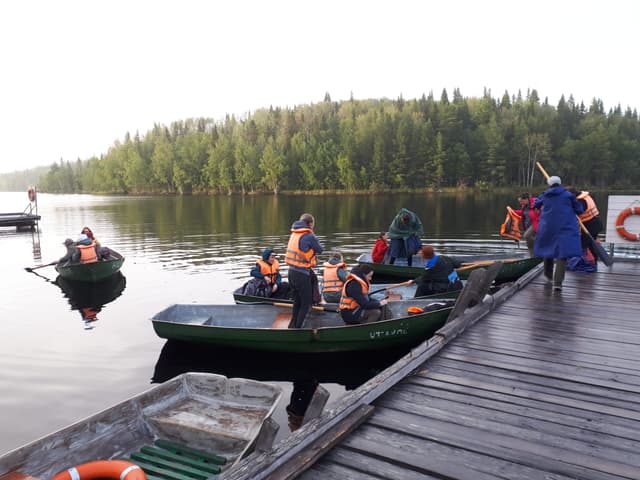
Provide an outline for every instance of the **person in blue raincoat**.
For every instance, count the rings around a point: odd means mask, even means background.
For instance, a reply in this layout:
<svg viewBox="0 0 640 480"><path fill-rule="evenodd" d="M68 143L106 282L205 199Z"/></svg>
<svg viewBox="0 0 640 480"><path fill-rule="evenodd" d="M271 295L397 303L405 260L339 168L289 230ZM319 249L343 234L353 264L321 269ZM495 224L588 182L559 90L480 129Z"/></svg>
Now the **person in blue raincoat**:
<svg viewBox="0 0 640 480"><path fill-rule="evenodd" d="M547 182L550 188L541 194L534 203L534 209L542 209L534 245L534 256L544 258L544 274L548 280L553 282L553 290L561 290L566 270L567 258L582 255L580 230L576 215L583 213L583 208L577 201L575 196L564 188L561 183L561 179L557 176L550 176Z"/></svg>

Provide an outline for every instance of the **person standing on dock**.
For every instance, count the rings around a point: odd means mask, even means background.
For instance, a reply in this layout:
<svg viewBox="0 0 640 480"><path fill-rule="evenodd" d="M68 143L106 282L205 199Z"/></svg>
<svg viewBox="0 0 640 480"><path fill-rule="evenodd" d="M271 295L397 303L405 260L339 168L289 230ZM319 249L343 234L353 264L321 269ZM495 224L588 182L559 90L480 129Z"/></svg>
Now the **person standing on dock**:
<svg viewBox="0 0 640 480"><path fill-rule="evenodd" d="M529 257L534 258L534 242L538 227L540 213L533 208L536 198L529 195L529 193L523 193L517 198L521 209L513 211L521 216L522 220L522 224L524 231L522 238L526 243L529 253Z"/></svg>
<svg viewBox="0 0 640 480"><path fill-rule="evenodd" d="M421 246L420 236L424 233L423 225L418 215L408 209L402 208L392 221L388 233L391 240L389 252L390 256L390 264L394 264L396 258L406 257L408 266L412 266L412 256L420 250Z"/></svg>
<svg viewBox="0 0 640 480"><path fill-rule="evenodd" d="M288 278L293 300L292 317L288 328L302 328L306 317L311 309L314 299L314 283L315 273L313 269L317 263L316 255L322 253L323 249L313 230L315 223L313 215L304 212L299 220L293 223L291 229L291 234L286 251L285 262L289 267Z"/></svg>
<svg viewBox="0 0 640 480"><path fill-rule="evenodd" d="M534 203L534 209L542 209L537 233L534 243L534 255L544 259L544 274L548 281L553 283L553 290L561 290L566 270L567 258L581 255L580 229L576 215L583 213L583 208L578 202L574 195L562 187L560 176L550 176L547 182L550 188L541 194Z"/></svg>
<svg viewBox="0 0 640 480"><path fill-rule="evenodd" d="M581 232L581 241L582 249L585 250L588 248L597 263L598 253L593 247L589 239L589 235L596 241L598 236L604 229L604 227L599 215L599 211L595 202L587 191L581 191L573 187L568 187L567 190L576 196L576 198L583 208L584 212L578 216L589 233Z"/></svg>

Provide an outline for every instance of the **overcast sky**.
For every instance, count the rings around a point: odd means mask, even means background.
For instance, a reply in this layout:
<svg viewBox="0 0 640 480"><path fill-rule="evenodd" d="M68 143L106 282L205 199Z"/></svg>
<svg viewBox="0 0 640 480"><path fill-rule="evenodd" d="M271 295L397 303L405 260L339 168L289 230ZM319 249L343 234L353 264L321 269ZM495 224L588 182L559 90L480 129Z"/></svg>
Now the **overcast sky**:
<svg viewBox="0 0 640 480"><path fill-rule="evenodd" d="M226 113L242 115L270 105L285 107L321 101L327 91L333 100L373 98L416 98L433 91L437 99L445 87L450 95L457 86L465 97L481 96L485 86L499 99L506 89L511 95L534 88L554 106L563 93L589 105L594 96L603 100L606 111L618 104L640 109L638 26L640 3L635 0L583 1L556 0L518 1L476 0L410 1L212 0L206 1L122 0L9 0L0 3L0 173L102 154L127 132L145 134L155 122L169 125L172 121L200 116L223 119Z"/></svg>

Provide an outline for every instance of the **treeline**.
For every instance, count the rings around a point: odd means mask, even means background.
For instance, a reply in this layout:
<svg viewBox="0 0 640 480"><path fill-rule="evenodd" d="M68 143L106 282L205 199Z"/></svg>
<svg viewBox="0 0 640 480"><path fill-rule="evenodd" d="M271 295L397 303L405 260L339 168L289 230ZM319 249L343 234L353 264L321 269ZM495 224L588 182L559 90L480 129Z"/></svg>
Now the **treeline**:
<svg viewBox="0 0 640 480"><path fill-rule="evenodd" d="M625 188L638 185L640 178L640 127L637 110L614 108L605 113L602 101L595 98L589 107L563 96L556 107L541 101L536 90L512 96L507 93L497 100L487 89L481 98L466 98L455 88L451 100L445 89L437 101L432 94L416 99L331 101L329 94L318 104L259 110L243 119L229 116L223 121L201 118L174 122L170 126L156 125L145 134L126 135L122 142L116 142L101 158L55 163L40 180L40 189L50 192L185 194L221 194L315 190L372 191L430 189L449 187L528 186L533 184L537 161L566 182L583 187Z"/></svg>
<svg viewBox="0 0 640 480"><path fill-rule="evenodd" d="M20 171L16 171L8 173L0 174L0 191L26 191L29 187L37 185L40 178L44 176L50 169L48 166L42 166Z"/></svg>

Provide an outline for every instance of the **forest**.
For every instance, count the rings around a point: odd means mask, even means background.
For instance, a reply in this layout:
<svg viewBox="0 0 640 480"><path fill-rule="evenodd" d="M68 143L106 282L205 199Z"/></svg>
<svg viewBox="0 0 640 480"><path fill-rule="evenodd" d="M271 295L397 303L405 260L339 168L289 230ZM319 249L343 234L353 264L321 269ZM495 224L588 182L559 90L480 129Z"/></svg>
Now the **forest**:
<svg viewBox="0 0 640 480"><path fill-rule="evenodd" d="M542 182L534 163L541 162L548 171L563 178L563 183L585 188L624 189L640 185L640 125L636 109L616 107L605 112L602 101L594 98L589 106L562 95L556 107L541 99L535 89L511 96L506 91L501 98L493 98L489 89L479 98L464 98L458 88L454 89L451 99L445 89L437 100L432 93L417 99L380 99L332 101L328 92L322 102L286 108L260 109L242 119L229 115L223 120L200 118L175 121L168 126L157 124L145 133L125 134L123 141L116 141L101 157L56 162L39 179L39 190L54 193L203 194L235 194L324 191L339 192L370 192L432 190L451 188L539 187Z"/></svg>

